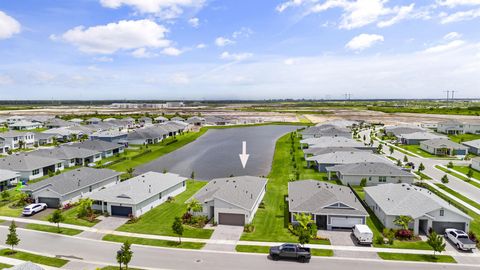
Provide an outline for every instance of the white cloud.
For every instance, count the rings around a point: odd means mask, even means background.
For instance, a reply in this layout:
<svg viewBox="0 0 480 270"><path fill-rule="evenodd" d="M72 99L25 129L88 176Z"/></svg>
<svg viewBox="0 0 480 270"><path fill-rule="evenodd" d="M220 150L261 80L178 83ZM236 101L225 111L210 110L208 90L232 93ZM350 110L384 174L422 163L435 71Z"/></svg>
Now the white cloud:
<svg viewBox="0 0 480 270"><path fill-rule="evenodd" d="M478 0L438 0L436 2L440 5L442 6L446 6L452 8L459 6L463 6L468 5L472 6L475 5L480 5L480 1Z"/></svg>
<svg viewBox="0 0 480 270"><path fill-rule="evenodd" d="M98 62L112 62L114 61L113 58L105 56L100 56L102 57L95 57L94 60Z"/></svg>
<svg viewBox="0 0 480 270"><path fill-rule="evenodd" d="M173 83L178 84L188 84L190 81L190 79L187 74L183 73L176 73L172 75L171 80Z"/></svg>
<svg viewBox="0 0 480 270"><path fill-rule="evenodd" d="M294 65L296 62L297 61L293 58L289 58L284 60L284 64L289 65Z"/></svg>
<svg viewBox="0 0 480 270"><path fill-rule="evenodd" d="M171 56L178 56L182 54L183 52L180 50L176 48L172 47L168 47L162 50L162 52L163 54Z"/></svg>
<svg viewBox="0 0 480 270"><path fill-rule="evenodd" d="M100 2L104 7L116 9L122 6L129 6L133 8L140 13L144 13L153 14L163 19L173 19L178 17L184 13L184 9L190 9L197 10L203 7L206 1L204 0L100 0Z"/></svg>
<svg viewBox="0 0 480 270"><path fill-rule="evenodd" d="M68 31L61 36L63 40L72 44L79 48L81 51L89 53L110 54L114 53L120 50L134 50L140 48L161 48L170 46L170 41L165 38L165 35L168 30L164 27L150 20L133 20L127 21L123 20L116 23L110 23L106 25L102 25L86 28L83 26L76 27Z"/></svg>
<svg viewBox="0 0 480 270"><path fill-rule="evenodd" d="M463 36L460 33L456 32L451 32L447 34L443 37L443 39L448 40L455 40L460 38Z"/></svg>
<svg viewBox="0 0 480 270"><path fill-rule="evenodd" d="M199 27L200 23L198 18L194 17L195 18L190 18L188 21L191 26L195 28L198 28Z"/></svg>
<svg viewBox="0 0 480 270"><path fill-rule="evenodd" d="M441 21L442 24L446 24L456 22L470 20L480 17L480 8L478 9L474 9L466 11L461 11L453 13L448 15L444 13L441 15L443 15Z"/></svg>
<svg viewBox="0 0 480 270"><path fill-rule="evenodd" d="M215 40L215 44L220 47L222 47L233 44L236 42L228 38L222 37L217 37Z"/></svg>
<svg viewBox="0 0 480 270"><path fill-rule="evenodd" d="M207 45L203 43L201 43L197 45L196 46L197 49L202 49L207 47Z"/></svg>
<svg viewBox="0 0 480 270"><path fill-rule="evenodd" d="M246 38L250 37L251 34L253 34L253 32L250 28L246 27L242 27L240 30L233 32L232 37L233 39Z"/></svg>
<svg viewBox="0 0 480 270"><path fill-rule="evenodd" d="M347 48L354 51L360 51L368 48L376 44L376 43L383 42L385 38L381 35L373 34L360 34L348 42L345 46Z"/></svg>
<svg viewBox="0 0 480 270"><path fill-rule="evenodd" d="M426 50L423 51L426 53L439 53L448 51L459 48L465 44L465 41L461 40L455 40L448 43L434 46L426 49Z"/></svg>
<svg viewBox="0 0 480 270"><path fill-rule="evenodd" d="M7 39L11 37L15 34L19 34L21 30L21 26L19 22L12 17L8 16L5 12L0 11L0 39Z"/></svg>
<svg viewBox="0 0 480 270"><path fill-rule="evenodd" d="M380 27L385 27L390 26L410 17L415 17L412 13L414 8L414 4L403 6L394 6L390 7L385 5L389 2L385 0L327 0L321 3L317 0L305 0L301 1L297 0L291 0L277 6L277 11L282 12L291 7L303 7L305 16L312 13L321 13L331 9L339 8L343 11L341 17L339 28L346 29L352 29L362 27L369 24L376 23Z"/></svg>
<svg viewBox="0 0 480 270"><path fill-rule="evenodd" d="M134 56L136 58L149 58L154 56L154 54L152 54L145 49L147 48L138 48L132 52L132 56Z"/></svg>
<svg viewBox="0 0 480 270"><path fill-rule="evenodd" d="M12 78L8 75L1 75L0 73L0 85L8 85L13 83L14 82Z"/></svg>
<svg viewBox="0 0 480 270"><path fill-rule="evenodd" d="M220 55L220 57L221 59L235 61L241 61L249 58L253 56L253 54L251 53L230 53L226 51Z"/></svg>

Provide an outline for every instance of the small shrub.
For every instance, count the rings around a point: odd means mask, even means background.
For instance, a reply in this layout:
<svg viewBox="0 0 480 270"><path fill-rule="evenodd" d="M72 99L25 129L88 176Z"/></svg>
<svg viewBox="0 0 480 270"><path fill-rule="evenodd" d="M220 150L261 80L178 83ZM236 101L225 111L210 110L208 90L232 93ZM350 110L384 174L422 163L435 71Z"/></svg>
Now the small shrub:
<svg viewBox="0 0 480 270"><path fill-rule="evenodd" d="M400 229L402 230L398 230L395 234L395 237L398 239L404 240L408 240L412 239L413 235L413 232L410 230Z"/></svg>
<svg viewBox="0 0 480 270"><path fill-rule="evenodd" d="M454 166L453 162L451 160L447 165L448 168L453 168Z"/></svg>
<svg viewBox="0 0 480 270"><path fill-rule="evenodd" d="M380 235L378 235L375 237L375 241L374 239L375 244L382 245L384 244L384 237Z"/></svg>
<svg viewBox="0 0 480 270"><path fill-rule="evenodd" d="M254 231L255 227L254 225L250 223L251 224L246 224L244 227L244 232L249 233Z"/></svg>
<svg viewBox="0 0 480 270"><path fill-rule="evenodd" d="M132 224L137 223L140 219L140 217L137 217L131 214L129 214L129 221L128 219L127 224Z"/></svg>
<svg viewBox="0 0 480 270"><path fill-rule="evenodd" d="M265 204L263 200L259 205L260 210L261 209L265 209Z"/></svg>
<svg viewBox="0 0 480 270"><path fill-rule="evenodd" d="M175 197L170 196L167 198L167 202L169 203L173 203L175 201Z"/></svg>

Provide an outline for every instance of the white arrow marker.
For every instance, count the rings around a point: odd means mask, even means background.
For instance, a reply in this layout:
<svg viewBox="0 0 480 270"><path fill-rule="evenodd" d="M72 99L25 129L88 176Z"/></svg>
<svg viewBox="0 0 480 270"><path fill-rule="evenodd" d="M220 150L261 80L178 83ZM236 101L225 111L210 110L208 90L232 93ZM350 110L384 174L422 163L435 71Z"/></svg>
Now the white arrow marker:
<svg viewBox="0 0 480 270"><path fill-rule="evenodd" d="M243 168L245 168L249 157L249 154L246 153L246 141L243 141L242 144L242 154L239 154L239 155Z"/></svg>

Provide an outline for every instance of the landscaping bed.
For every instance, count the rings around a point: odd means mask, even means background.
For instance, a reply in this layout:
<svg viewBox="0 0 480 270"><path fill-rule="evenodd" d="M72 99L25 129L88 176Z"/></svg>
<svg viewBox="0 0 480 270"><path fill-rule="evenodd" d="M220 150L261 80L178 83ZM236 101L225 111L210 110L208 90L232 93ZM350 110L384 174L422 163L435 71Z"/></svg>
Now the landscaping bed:
<svg viewBox="0 0 480 270"><path fill-rule="evenodd" d="M97 224L100 220L96 219L89 220L85 218L79 218L78 215L78 207L75 206L66 210L62 211L62 213L65 219L63 223L82 226L91 227L92 227ZM51 215L47 216L42 220L48 221Z"/></svg>

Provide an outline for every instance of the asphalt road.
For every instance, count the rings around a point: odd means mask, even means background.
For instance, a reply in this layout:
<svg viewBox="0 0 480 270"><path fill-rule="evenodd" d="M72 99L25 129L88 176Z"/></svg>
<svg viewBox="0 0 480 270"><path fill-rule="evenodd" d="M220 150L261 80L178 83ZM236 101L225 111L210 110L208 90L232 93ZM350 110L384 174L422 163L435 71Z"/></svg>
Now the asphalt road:
<svg viewBox="0 0 480 270"><path fill-rule="evenodd" d="M303 264L291 261L270 261L266 255L261 255L234 253L225 253L187 250L167 249L134 245L131 249L135 252L130 266L135 267L168 269L225 270L255 269L276 270L307 269L362 270L407 270L436 270L479 269L479 267L450 264L435 264L398 262L371 260L336 258L313 258L309 264ZM115 256L120 244L65 236L18 229L17 231L21 240L19 248L52 256L58 256L74 258L93 264L107 264L116 265ZM1 226L0 231L0 239L5 239L8 228Z"/></svg>
<svg viewBox="0 0 480 270"><path fill-rule="evenodd" d="M244 175L261 176L266 176L270 171L276 140L283 135L298 128L294 126L278 125L269 125L267 126L261 126L223 129L211 129L195 141L173 152L163 156L158 159L137 168L137 173L142 173L148 171L154 171L161 172L165 170L179 174L185 177L190 177L193 170L197 179L209 180L215 178ZM242 168L239 156L242 150L242 141L247 141L247 152L250 156L246 168Z"/></svg>

